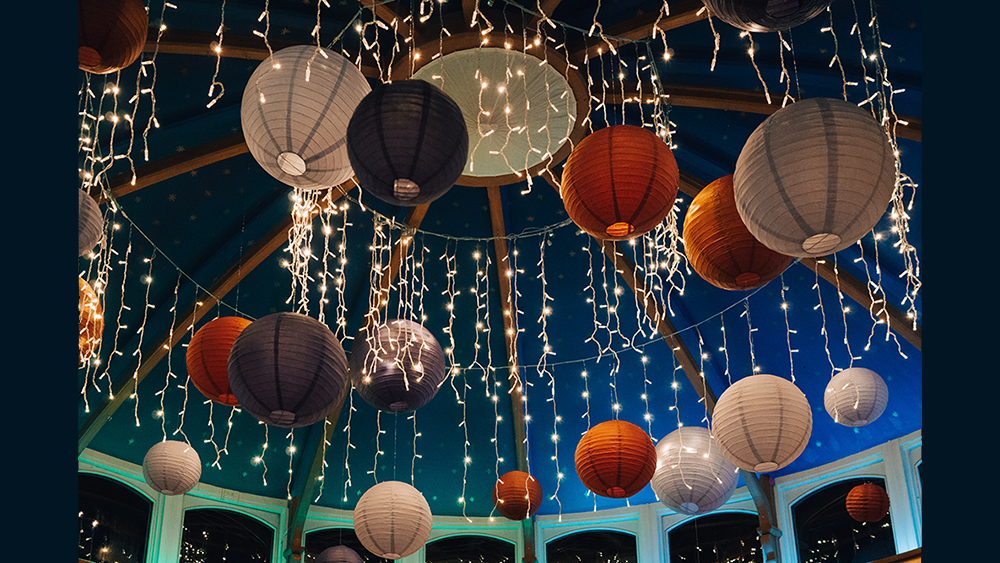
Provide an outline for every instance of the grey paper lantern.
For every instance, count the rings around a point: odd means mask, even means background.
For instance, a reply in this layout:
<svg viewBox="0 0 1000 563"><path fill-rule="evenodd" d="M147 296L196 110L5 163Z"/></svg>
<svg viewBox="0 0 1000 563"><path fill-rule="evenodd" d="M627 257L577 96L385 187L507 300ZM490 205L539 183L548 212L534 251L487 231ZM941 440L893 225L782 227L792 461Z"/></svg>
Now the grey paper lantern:
<svg viewBox="0 0 1000 563"><path fill-rule="evenodd" d="M650 484L662 504L682 514L699 515L710 512L723 505L732 495L736 488L738 480L737 468L725 458L708 429L701 427L681 427L664 437L656 444L657 466Z"/></svg>
<svg viewBox="0 0 1000 563"><path fill-rule="evenodd" d="M315 563L364 563L360 555L354 550L349 547L342 545L338 545L326 549L317 556Z"/></svg>
<svg viewBox="0 0 1000 563"><path fill-rule="evenodd" d="M846 369L835 375L827 386L824 396L824 405L826 410L836 423L850 427L858 427L866 425L877 419L886 408L888 399L888 389L883 379L873 371L864 368L856 367Z"/></svg>
<svg viewBox="0 0 1000 563"><path fill-rule="evenodd" d="M834 0L702 0L712 15L729 24L740 29L753 32L768 32L783 31L804 23L825 10Z"/></svg>
<svg viewBox="0 0 1000 563"><path fill-rule="evenodd" d="M347 385L347 359L341 344L327 326L316 319L297 313L284 312L268 315L253 322L242 331L233 343L227 367L231 392L242 407L259 420L272 425L287 428L306 426L324 419Z"/></svg>
<svg viewBox="0 0 1000 563"><path fill-rule="evenodd" d="M378 409L389 412L407 412L420 408L433 398L447 375L444 354L440 344L429 330L415 322L407 320L390 320L370 331L364 328L355 339L350 358L350 374L354 387L365 401Z"/></svg>
<svg viewBox="0 0 1000 563"><path fill-rule="evenodd" d="M805 450L811 434L812 418L810 406L804 394L790 381L773 375L762 374L745 377L733 384L721 395L714 409L712 429L716 441L725 457L738 468L759 473L779 470L791 463Z"/></svg>
<svg viewBox="0 0 1000 563"><path fill-rule="evenodd" d="M842 100L815 98L799 101L779 110L769 117L750 135L739 156L734 170L734 195L739 216L756 239L775 252L795 257L810 257L826 255L853 245L873 228L886 211L894 191L896 175L895 158L886 134L868 111Z"/></svg>
<svg viewBox="0 0 1000 563"><path fill-rule="evenodd" d="M411 485L397 481L386 481L375 485L366 491L359 500L354 511L354 528L358 538L367 550L379 557L395 560L416 553L429 537L432 525L432 515L428 504L421 493Z"/></svg>
<svg viewBox="0 0 1000 563"><path fill-rule="evenodd" d="M93 248L100 243L103 235L103 216L97 203L88 193L83 190L78 190L79 194L79 235L78 239L79 251L79 256L84 256L93 250Z"/></svg>
<svg viewBox="0 0 1000 563"><path fill-rule="evenodd" d="M346 148L346 131L350 118L358 104L370 90L367 78L341 54L314 46L301 45L283 48L261 63L250 78L243 94L241 110L242 129L249 149L256 161L272 176L285 184L305 190L328 188L341 184L353 176Z"/></svg>
<svg viewBox="0 0 1000 563"><path fill-rule="evenodd" d="M143 476L147 484L155 490L165 495L181 495L191 490L199 481L201 473L201 461L196 451L188 443L168 440L157 443L149 449L143 460Z"/></svg>

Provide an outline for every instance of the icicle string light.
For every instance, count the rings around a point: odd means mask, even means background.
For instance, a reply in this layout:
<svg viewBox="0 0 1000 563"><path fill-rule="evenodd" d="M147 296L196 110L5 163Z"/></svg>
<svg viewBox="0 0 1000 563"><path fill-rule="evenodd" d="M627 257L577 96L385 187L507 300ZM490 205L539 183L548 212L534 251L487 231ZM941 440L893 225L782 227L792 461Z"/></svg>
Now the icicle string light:
<svg viewBox="0 0 1000 563"><path fill-rule="evenodd" d="M218 79L222 53L223 35L226 28L225 23L225 0L222 0L221 9L221 17L220 24L215 34L218 39L211 44L212 49L216 55L216 62L215 69L210 87L207 96L211 99L205 108L212 108L224 94L224 86ZM219 90L217 95L214 94L217 85Z"/></svg>

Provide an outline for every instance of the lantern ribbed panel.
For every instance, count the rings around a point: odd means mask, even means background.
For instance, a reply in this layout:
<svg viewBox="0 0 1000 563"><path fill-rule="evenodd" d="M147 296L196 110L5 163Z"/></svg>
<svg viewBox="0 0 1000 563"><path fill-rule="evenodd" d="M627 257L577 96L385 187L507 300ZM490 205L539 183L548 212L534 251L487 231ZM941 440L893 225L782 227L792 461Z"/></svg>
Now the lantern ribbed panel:
<svg viewBox="0 0 1000 563"><path fill-rule="evenodd" d="M164 495L180 495L189 491L197 484L201 474L201 461L196 451L188 443L176 441L164 441L156 444L149 449L143 460L143 476L148 485Z"/></svg>
<svg viewBox="0 0 1000 563"><path fill-rule="evenodd" d="M637 493L648 484L656 468L656 452L652 440L641 428L628 422L615 420L610 420L597 425L588 430L581 439L575 451L575 464L578 475L585 486L595 494L612 498L620 498L629 497Z"/></svg>
<svg viewBox="0 0 1000 563"><path fill-rule="evenodd" d="M616 125L594 131L578 144L567 159L562 175L560 193L568 215L584 231L599 239L612 240L623 240L639 236L653 229L665 219L674 205L679 184L679 172L675 158L666 143L651 131L633 125Z"/></svg>
<svg viewBox="0 0 1000 563"><path fill-rule="evenodd" d="M883 379L873 371L863 368L856 367L846 369L835 375L827 386L824 396L824 407L836 423L850 427L859 427L871 423L881 415L887 406L888 398L888 388Z"/></svg>
<svg viewBox="0 0 1000 563"><path fill-rule="evenodd" d="M792 262L793 258L773 251L757 241L744 224L737 210L733 194L733 175L728 175L709 184L694 197L685 216L683 227L683 239L687 257L693 269L704 279L719 288L730 290L749 290L763 286L779 276Z"/></svg>
<svg viewBox="0 0 1000 563"><path fill-rule="evenodd" d="M706 428L684 426L670 433L656 444L657 466L650 483L653 490L662 504L682 514L697 515L708 513L723 505L732 495L736 488L738 480L737 468L726 459Z"/></svg>
<svg viewBox="0 0 1000 563"><path fill-rule="evenodd" d="M289 46L277 52L260 64L251 76L243 93L241 112L242 129L251 153L264 170L282 183L305 190L329 188L349 180L353 175L346 148L346 132L349 121L358 104L371 89L364 75L341 54L312 46Z"/></svg>
<svg viewBox="0 0 1000 563"><path fill-rule="evenodd" d="M895 158L887 136L869 112L851 103L834 99L815 98L799 101L779 110L769 117L750 135L737 160L733 180L736 205L742 220L755 238L774 251L793 257L823 256L852 246L873 228L885 212L891 200L895 184Z"/></svg>
<svg viewBox="0 0 1000 563"><path fill-rule="evenodd" d="M348 370L346 355L340 343L326 325L315 319L298 313L274 313L254 321L242 331L233 344L228 363L228 372L231 391L243 408L259 420L272 425L287 428L306 426L324 419L347 384Z"/></svg>
<svg viewBox="0 0 1000 563"><path fill-rule="evenodd" d="M238 405L238 401L230 389L228 373L228 360L233 344L242 331L251 324L250 320L237 317L220 317L209 322L199 329L192 338L186 353L186 366L191 380L199 391L208 398L218 403L230 406Z"/></svg>
<svg viewBox="0 0 1000 563"><path fill-rule="evenodd" d="M543 496L543 491L537 480L528 473L514 470L506 473L498 480L493 489L493 503L499 513L508 519L518 521L533 516L539 509Z"/></svg>
<svg viewBox="0 0 1000 563"><path fill-rule="evenodd" d="M346 546L341 545L328 548L321 552L315 560L315 563L364 563L364 561L356 551Z"/></svg>
<svg viewBox="0 0 1000 563"><path fill-rule="evenodd" d="M739 29L754 32L766 32L783 31L804 23L825 10L834 0L703 0L704 4L709 8L711 15Z"/></svg>
<svg viewBox="0 0 1000 563"><path fill-rule="evenodd" d="M409 484L396 481L385 481L370 488L361 496L354 510L354 528L357 536L366 549L376 556L394 560L416 553L429 537L432 525L432 515L428 504L421 493Z"/></svg>
<svg viewBox="0 0 1000 563"><path fill-rule="evenodd" d="M79 320L79 341L80 363L84 363L95 354L101 343L104 324L103 319L103 310L98 297L90 285L83 278L79 278L79 302L78 306Z"/></svg>
<svg viewBox="0 0 1000 563"><path fill-rule="evenodd" d="M79 194L79 234L78 238L79 252L79 256L84 256L90 252L100 242L103 235L103 217L99 207L95 200L86 192L82 190L78 190Z"/></svg>
<svg viewBox="0 0 1000 563"><path fill-rule="evenodd" d="M139 0L78 0L78 60L80 69L95 74L108 74L125 68L132 64L140 55L147 39L148 15L144 3Z"/></svg>
<svg viewBox="0 0 1000 563"><path fill-rule="evenodd" d="M736 382L723 393L716 404L713 415L712 431L715 439L725 457L740 469L756 472L769 472L778 470L793 462L804 450L811 435L812 417L810 406L805 396L792 382L776 376L761 374L746 377Z"/></svg>
<svg viewBox="0 0 1000 563"><path fill-rule="evenodd" d="M383 411L396 413L416 410L429 402L436 394L446 375L446 368L443 350L431 332L419 324L408 320L388 320L370 332L364 328L355 338L350 357L350 376L355 389L366 402Z"/></svg>
<svg viewBox="0 0 1000 563"><path fill-rule="evenodd" d="M890 502L886 491L881 487L872 483L867 483L854 487L846 496L846 508L851 517L860 522L877 522L883 519L888 513Z"/></svg>
<svg viewBox="0 0 1000 563"><path fill-rule="evenodd" d="M469 137L462 111L454 100L438 88L423 80L402 80L376 86L360 103L350 121L347 132L348 154L361 189L390 204L410 207L431 202L447 192L461 176L468 159Z"/></svg>

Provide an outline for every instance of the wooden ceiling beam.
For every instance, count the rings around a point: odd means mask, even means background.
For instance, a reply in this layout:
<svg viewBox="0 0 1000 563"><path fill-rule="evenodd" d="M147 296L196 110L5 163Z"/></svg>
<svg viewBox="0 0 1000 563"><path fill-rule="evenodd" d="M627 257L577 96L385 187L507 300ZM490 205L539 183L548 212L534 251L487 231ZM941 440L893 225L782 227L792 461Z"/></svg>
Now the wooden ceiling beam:
<svg viewBox="0 0 1000 563"><path fill-rule="evenodd" d="M655 28L661 33L687 25L707 18L708 12L701 0L683 0L672 7L670 16L663 16L660 11L645 13L621 23L604 29L601 35L596 34L583 40L575 42L570 51L570 60L576 63L598 56L609 50L609 44L617 49L629 43L646 39L652 36Z"/></svg>

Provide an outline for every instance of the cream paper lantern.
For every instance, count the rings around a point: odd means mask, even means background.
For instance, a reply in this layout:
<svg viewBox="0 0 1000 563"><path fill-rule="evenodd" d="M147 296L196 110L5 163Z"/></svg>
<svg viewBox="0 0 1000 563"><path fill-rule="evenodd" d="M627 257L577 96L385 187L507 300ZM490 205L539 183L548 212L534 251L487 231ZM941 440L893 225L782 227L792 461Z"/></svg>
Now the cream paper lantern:
<svg viewBox="0 0 1000 563"><path fill-rule="evenodd" d="M85 190L79 190L79 208L78 219L79 225L78 238L79 256L84 256L91 252L101 241L103 237L103 217L99 207L95 200Z"/></svg>
<svg viewBox="0 0 1000 563"><path fill-rule="evenodd" d="M198 483L201 473L201 461L196 451L188 444L184 442L167 440L158 443L149 449L143 461L143 476L148 485L164 495L181 495L191 490Z"/></svg>
<svg viewBox="0 0 1000 563"><path fill-rule="evenodd" d="M341 54L314 46L302 45L283 48L261 63L251 76L243 94L241 110L242 129L251 154L268 173L285 184L305 190L329 188L341 184L354 176L347 154L346 139L347 126L356 107L371 89L364 75Z"/></svg>
<svg viewBox="0 0 1000 563"><path fill-rule="evenodd" d="M717 401L712 418L713 435L724 456L738 468L758 473L776 471L792 463L806 448L811 434L812 416L809 404L804 394L791 381L772 375L760 374L746 377L731 385Z"/></svg>
<svg viewBox="0 0 1000 563"><path fill-rule="evenodd" d="M657 466L650 484L660 502L679 513L689 515L700 515L710 512L723 505L732 495L736 488L738 480L737 468L726 459L707 428L691 426L678 428L663 438L656 444Z"/></svg>
<svg viewBox="0 0 1000 563"><path fill-rule="evenodd" d="M883 379L873 371L864 368L856 367L846 369L835 375L828 384L824 396L824 405L826 410L836 423L849 427L858 427L866 425L877 419L886 408L888 399L888 388Z"/></svg>
<svg viewBox="0 0 1000 563"><path fill-rule="evenodd" d="M428 503L417 489L406 483L395 481L385 481L375 485L366 491L359 500L354 511L354 528L358 538L367 550L379 557L395 560L414 554L424 545L429 537L432 525L432 516Z"/></svg>
<svg viewBox="0 0 1000 563"><path fill-rule="evenodd" d="M869 111L851 103L836 99L814 98L800 101L780 109L768 118L750 135L737 160L733 178L736 207L744 223L756 239L775 252L794 257L811 257L828 255L853 245L874 227L886 211L894 191L896 176L895 158L887 135Z"/></svg>

